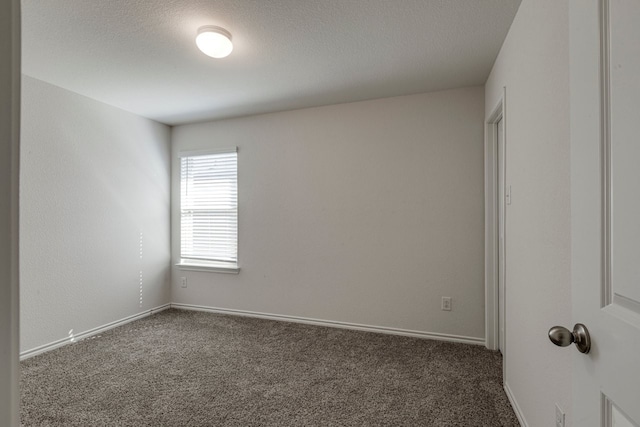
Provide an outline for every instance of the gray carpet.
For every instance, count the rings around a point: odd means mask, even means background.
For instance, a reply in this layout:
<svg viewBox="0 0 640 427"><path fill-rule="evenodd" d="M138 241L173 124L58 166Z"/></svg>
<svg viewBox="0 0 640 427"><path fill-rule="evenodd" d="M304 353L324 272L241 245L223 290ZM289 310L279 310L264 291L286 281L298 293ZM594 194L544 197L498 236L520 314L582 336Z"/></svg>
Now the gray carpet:
<svg viewBox="0 0 640 427"><path fill-rule="evenodd" d="M32 358L22 362L21 399L21 419L24 426L516 426L517 421L501 385L501 356L477 346L215 314L174 310L163 312Z"/></svg>

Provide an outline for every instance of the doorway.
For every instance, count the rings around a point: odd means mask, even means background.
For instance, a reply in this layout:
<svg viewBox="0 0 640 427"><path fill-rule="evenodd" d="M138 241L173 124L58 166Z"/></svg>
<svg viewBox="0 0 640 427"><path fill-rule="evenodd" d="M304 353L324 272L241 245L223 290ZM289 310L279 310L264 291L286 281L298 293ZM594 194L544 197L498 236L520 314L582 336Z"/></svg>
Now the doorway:
<svg viewBox="0 0 640 427"><path fill-rule="evenodd" d="M501 98L486 120L485 125L485 242L485 305L486 309L485 320L486 348L493 350L499 350L505 357L506 353L506 329L507 325L506 312L506 249L505 240L506 206L509 202L510 196L509 188L506 184L506 121L505 106L506 88Z"/></svg>

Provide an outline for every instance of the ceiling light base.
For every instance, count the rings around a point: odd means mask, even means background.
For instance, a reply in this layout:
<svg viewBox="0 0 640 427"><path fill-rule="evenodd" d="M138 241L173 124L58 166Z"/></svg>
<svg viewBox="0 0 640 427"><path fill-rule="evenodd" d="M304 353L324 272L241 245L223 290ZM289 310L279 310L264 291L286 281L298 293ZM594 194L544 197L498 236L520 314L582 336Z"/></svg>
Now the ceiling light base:
<svg viewBox="0 0 640 427"><path fill-rule="evenodd" d="M207 25L199 28L197 32L196 43L199 49L208 56L215 58L223 58L229 55L233 51L232 37L230 32L223 28L217 26Z"/></svg>

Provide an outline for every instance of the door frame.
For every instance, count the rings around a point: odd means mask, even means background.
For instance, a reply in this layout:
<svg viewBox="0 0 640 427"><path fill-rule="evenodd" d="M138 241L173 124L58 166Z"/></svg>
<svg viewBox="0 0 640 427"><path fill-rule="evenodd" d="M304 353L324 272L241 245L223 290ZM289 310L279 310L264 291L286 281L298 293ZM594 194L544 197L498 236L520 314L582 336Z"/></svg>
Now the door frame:
<svg viewBox="0 0 640 427"><path fill-rule="evenodd" d="M506 114L506 87L503 87L502 95L485 120L485 139L484 143L485 199L485 347L491 350L498 350L500 335L499 300L499 258L498 245L499 219L497 187L498 183L498 139L497 124L502 118L503 122L503 136L505 143L507 137ZM505 324L506 330L506 317L503 312ZM502 358L507 358L505 353ZM506 302L506 291L504 297Z"/></svg>
<svg viewBox="0 0 640 427"><path fill-rule="evenodd" d="M18 248L18 218L20 105L20 59L21 55L20 32L20 0L11 0L0 4L0 32L3 41L0 45L0 91L2 95L0 99L0 161L0 233L0 326L0 387L0 426L19 426L19 343Z"/></svg>

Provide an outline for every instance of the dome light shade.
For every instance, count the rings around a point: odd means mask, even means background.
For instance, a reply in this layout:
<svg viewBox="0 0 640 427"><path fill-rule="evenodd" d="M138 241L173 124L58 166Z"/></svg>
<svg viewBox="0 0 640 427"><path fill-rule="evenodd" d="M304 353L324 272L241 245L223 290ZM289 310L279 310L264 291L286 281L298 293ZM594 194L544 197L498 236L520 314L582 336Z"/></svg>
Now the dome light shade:
<svg viewBox="0 0 640 427"><path fill-rule="evenodd" d="M196 43L199 49L205 54L214 58L223 58L229 55L233 49L233 45L231 41L231 34L223 28L215 26L204 26L198 29L196 40Z"/></svg>

